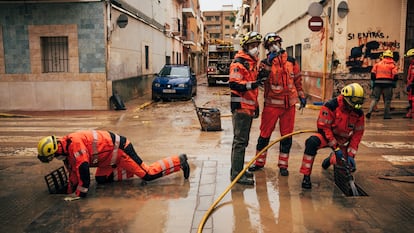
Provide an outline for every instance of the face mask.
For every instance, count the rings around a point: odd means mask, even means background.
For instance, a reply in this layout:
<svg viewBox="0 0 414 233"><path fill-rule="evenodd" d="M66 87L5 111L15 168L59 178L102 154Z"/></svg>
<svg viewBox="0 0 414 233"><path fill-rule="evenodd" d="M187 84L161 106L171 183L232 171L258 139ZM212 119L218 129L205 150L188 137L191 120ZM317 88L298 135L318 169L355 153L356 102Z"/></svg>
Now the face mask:
<svg viewBox="0 0 414 233"><path fill-rule="evenodd" d="M247 52L252 56L258 56L259 53L258 48L259 47L255 47L251 49Z"/></svg>
<svg viewBox="0 0 414 233"><path fill-rule="evenodd" d="M280 51L280 47L278 45L274 44L269 48L270 52L279 52Z"/></svg>

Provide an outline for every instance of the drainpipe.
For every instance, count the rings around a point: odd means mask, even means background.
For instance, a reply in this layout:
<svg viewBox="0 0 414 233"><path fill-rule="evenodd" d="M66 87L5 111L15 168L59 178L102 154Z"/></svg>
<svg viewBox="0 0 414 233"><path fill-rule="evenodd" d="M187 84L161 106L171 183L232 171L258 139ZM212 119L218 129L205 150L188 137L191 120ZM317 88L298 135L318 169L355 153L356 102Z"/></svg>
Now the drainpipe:
<svg viewBox="0 0 414 233"><path fill-rule="evenodd" d="M324 18L325 18L325 37L324 54L323 72L322 87L322 102L325 102L326 89L327 63L327 55L328 37L328 27L329 19L327 14Z"/></svg>
<svg viewBox="0 0 414 233"><path fill-rule="evenodd" d="M106 84L107 82L106 89L108 97L112 95L112 82L110 83L108 79L109 65L110 51L110 47L111 29L111 4L110 0L107 0L106 3L106 15L107 27L106 25L107 31L106 52L106 66L105 64L106 70ZM110 93L109 92L109 83L111 88Z"/></svg>

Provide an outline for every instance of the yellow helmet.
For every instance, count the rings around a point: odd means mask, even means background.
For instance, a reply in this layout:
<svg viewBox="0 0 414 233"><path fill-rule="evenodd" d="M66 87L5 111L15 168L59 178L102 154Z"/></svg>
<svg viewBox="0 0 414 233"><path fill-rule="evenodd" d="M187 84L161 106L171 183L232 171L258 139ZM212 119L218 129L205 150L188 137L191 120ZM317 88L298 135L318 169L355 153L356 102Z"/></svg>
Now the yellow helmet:
<svg viewBox="0 0 414 233"><path fill-rule="evenodd" d="M361 108L364 101L364 90L360 84L356 83L353 83L346 86L341 90L341 94L343 95L345 100L349 105L355 109L359 109Z"/></svg>
<svg viewBox="0 0 414 233"><path fill-rule="evenodd" d="M248 44L253 43L261 43L262 37L262 35L255 31L252 31L243 36L243 37L240 42L240 45L243 47Z"/></svg>
<svg viewBox="0 0 414 233"><path fill-rule="evenodd" d="M57 141L55 136L48 136L43 138L39 141L38 148L38 159L43 162L45 162L47 163L53 159L53 155L55 154L58 149Z"/></svg>
<svg viewBox="0 0 414 233"><path fill-rule="evenodd" d="M414 48L410 49L407 51L407 52L405 56L408 57L414 56Z"/></svg>
<svg viewBox="0 0 414 233"><path fill-rule="evenodd" d="M393 52L391 50L387 50L383 52L383 57L389 57L393 58Z"/></svg>

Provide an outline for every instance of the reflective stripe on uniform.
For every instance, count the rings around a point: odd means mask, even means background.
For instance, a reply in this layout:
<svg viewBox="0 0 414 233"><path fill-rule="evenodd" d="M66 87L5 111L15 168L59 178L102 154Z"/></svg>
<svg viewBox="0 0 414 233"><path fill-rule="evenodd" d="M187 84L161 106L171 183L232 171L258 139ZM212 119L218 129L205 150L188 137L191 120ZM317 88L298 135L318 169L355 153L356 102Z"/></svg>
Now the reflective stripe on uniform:
<svg viewBox="0 0 414 233"><path fill-rule="evenodd" d="M282 105L284 104L284 100L275 99L271 99L267 98L265 101L266 103L273 104Z"/></svg>
<svg viewBox="0 0 414 233"><path fill-rule="evenodd" d="M229 75L229 79L234 79L232 78L237 79L242 79L243 77L243 75L239 73L232 73Z"/></svg>
<svg viewBox="0 0 414 233"><path fill-rule="evenodd" d="M158 162L160 165L162 169L162 174L164 175L169 174L173 172L174 172L174 164L171 157L161 160L158 161ZM167 163L169 164L166 164Z"/></svg>
<svg viewBox="0 0 414 233"><path fill-rule="evenodd" d="M231 97L231 101L234 102L238 102L242 103L241 102L251 105L255 105L255 101L244 99L246 98L238 97Z"/></svg>
<svg viewBox="0 0 414 233"><path fill-rule="evenodd" d="M120 136L117 134L115 134L115 139L113 153L112 151L111 165L117 164L116 163L116 162L118 154L118 150L120 142Z"/></svg>
<svg viewBox="0 0 414 233"><path fill-rule="evenodd" d="M92 148L93 159L92 162L93 164L97 164L98 162L98 151L97 147L98 139L98 135L96 130L92 130L93 137Z"/></svg>

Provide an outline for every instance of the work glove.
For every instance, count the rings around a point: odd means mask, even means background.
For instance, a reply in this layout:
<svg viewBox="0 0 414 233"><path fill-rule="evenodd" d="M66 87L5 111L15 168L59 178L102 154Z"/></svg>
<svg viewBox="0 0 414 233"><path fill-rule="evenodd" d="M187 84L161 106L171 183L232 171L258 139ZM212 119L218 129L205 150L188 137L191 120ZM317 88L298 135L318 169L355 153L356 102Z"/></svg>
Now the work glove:
<svg viewBox="0 0 414 233"><path fill-rule="evenodd" d="M373 84L375 84L374 80L371 80L370 83L370 89L373 90L375 85Z"/></svg>
<svg viewBox="0 0 414 233"><path fill-rule="evenodd" d="M347 159L348 165L350 166L351 172L354 172L356 169L356 164L354 158L350 156L348 156Z"/></svg>
<svg viewBox="0 0 414 233"><path fill-rule="evenodd" d="M407 85L406 87L406 91L409 92L411 89L411 85Z"/></svg>
<svg viewBox="0 0 414 233"><path fill-rule="evenodd" d="M255 118L255 119L259 117L260 111L259 106L257 106L255 110L253 118Z"/></svg>
<svg viewBox="0 0 414 233"><path fill-rule="evenodd" d="M299 100L300 98L300 105L299 110L305 108L307 103L307 99L305 98L300 97Z"/></svg>
<svg viewBox="0 0 414 233"><path fill-rule="evenodd" d="M280 55L280 52L272 52L268 55L267 62L268 64L272 64L273 59Z"/></svg>

